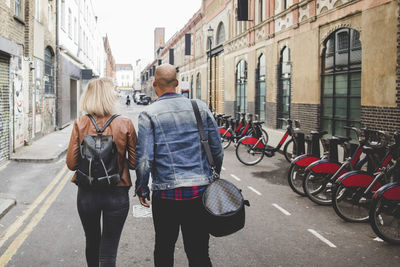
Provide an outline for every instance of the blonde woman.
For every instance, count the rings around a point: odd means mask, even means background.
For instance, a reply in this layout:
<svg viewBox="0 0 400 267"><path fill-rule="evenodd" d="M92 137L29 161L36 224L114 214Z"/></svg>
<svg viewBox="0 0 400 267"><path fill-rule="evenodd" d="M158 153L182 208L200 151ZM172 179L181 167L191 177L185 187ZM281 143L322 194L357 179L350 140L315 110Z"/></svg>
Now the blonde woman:
<svg viewBox="0 0 400 267"><path fill-rule="evenodd" d="M117 149L117 164L120 175L120 181L114 186L86 186L78 180L76 174L71 180L78 185L77 205L79 214L86 237L86 257L88 266L115 266L117 251L121 233L129 210L129 200L128 191L132 184L129 169L135 169L137 136L132 122L128 117L118 116L112 120L108 127L104 130L103 135L112 135ZM93 116L100 130L116 111L118 96L112 81L107 78L98 78L90 81L81 99L81 109L89 114L77 118L74 123L67 154L66 161L68 168L74 171L78 169L80 159L80 145L86 135L96 136L97 131L89 115ZM102 216L102 230L100 221ZM129 156L126 158L126 151Z"/></svg>

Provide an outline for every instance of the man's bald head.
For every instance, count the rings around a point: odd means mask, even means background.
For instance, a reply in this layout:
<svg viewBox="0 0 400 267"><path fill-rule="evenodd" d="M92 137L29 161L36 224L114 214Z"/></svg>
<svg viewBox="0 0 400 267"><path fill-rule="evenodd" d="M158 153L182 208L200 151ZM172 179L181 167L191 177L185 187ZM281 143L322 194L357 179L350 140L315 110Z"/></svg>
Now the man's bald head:
<svg viewBox="0 0 400 267"><path fill-rule="evenodd" d="M177 75L175 67L169 64L162 64L156 68L155 75L155 77L153 85L154 87L158 87L162 92L174 91L178 84L177 77L176 78Z"/></svg>

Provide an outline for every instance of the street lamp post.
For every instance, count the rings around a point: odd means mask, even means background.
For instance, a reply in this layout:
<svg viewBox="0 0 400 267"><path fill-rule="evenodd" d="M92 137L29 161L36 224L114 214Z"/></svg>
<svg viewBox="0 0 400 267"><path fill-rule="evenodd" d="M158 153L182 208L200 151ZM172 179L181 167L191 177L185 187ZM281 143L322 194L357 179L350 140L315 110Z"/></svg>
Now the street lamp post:
<svg viewBox="0 0 400 267"><path fill-rule="evenodd" d="M209 44L209 55L210 63L209 70L210 68L209 89L209 108L211 112L212 110L212 59L211 55L212 47L212 43L213 31L215 30L213 30L210 25L207 31L208 40Z"/></svg>

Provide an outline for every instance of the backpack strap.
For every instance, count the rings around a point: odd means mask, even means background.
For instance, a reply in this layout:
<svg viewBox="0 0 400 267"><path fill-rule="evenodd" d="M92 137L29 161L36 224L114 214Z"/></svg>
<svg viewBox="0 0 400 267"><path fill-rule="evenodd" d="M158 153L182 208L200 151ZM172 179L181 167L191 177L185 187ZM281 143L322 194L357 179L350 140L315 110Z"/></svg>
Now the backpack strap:
<svg viewBox="0 0 400 267"><path fill-rule="evenodd" d="M95 127L98 134L101 135L104 131L111 123L116 117L120 116L121 115L117 114L112 115L110 119L108 119L101 130L99 129L97 123L95 119L91 114L87 114L87 115L90 119Z"/></svg>
<svg viewBox="0 0 400 267"><path fill-rule="evenodd" d="M117 114L114 114L114 116L113 114L109 120L107 120L107 121L103 127L100 131L102 134L106 128L110 125L113 120L119 116L121 115Z"/></svg>

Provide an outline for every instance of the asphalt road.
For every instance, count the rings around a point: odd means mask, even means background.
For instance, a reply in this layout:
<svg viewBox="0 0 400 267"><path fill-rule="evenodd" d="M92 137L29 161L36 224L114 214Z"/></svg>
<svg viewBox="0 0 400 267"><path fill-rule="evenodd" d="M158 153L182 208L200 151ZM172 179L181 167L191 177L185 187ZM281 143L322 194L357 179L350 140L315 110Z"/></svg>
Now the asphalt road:
<svg viewBox="0 0 400 267"><path fill-rule="evenodd" d="M400 259L400 248L375 240L376 236L368 224L352 224L343 222L334 212L332 208L319 206L304 198L298 196L292 192L286 181L289 165L279 153L273 158L264 158L262 162L255 166L243 166L236 158L232 144L225 152L222 176L236 184L251 203L251 207L246 209L246 228L233 235L222 238L210 238L210 254L214 266L398 266ZM65 169L65 158L56 163L46 164L22 163L12 162L0 172L1 192L15 195L18 204L4 217L0 220L0 266L85 266L84 246L85 239L76 208L76 186L69 182L72 173ZM141 208L131 189L131 211L126 222L119 247L118 266L153 266L153 256L154 234L151 215L148 210ZM137 116L144 107L133 104L129 107L121 106L121 113L131 118L137 126ZM175 266L188 266L182 242L179 238L176 248ZM132 171L133 181L135 177Z"/></svg>

